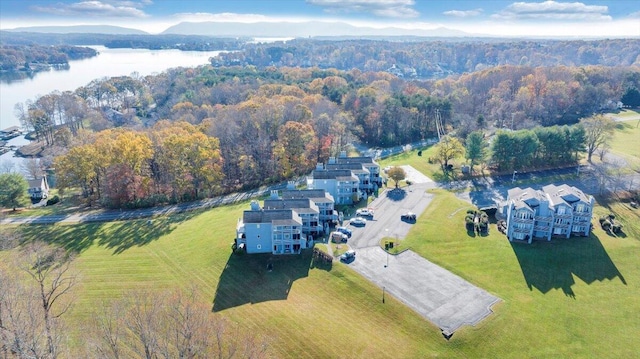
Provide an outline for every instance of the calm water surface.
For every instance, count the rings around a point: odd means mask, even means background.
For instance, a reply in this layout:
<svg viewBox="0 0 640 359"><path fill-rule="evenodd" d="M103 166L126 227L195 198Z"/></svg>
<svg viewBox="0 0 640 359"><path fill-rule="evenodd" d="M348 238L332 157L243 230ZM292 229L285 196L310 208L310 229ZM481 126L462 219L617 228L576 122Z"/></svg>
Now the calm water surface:
<svg viewBox="0 0 640 359"><path fill-rule="evenodd" d="M34 77L8 83L0 82L0 129L20 125L19 121L15 115L14 110L15 103L23 103L27 100L36 100L38 96L45 95L55 90L61 91L74 90L89 83L93 80L105 77L109 77L130 75L135 72L142 76L159 73L169 68L178 67L194 67L209 63L208 58L217 55L219 51L198 52L194 51L130 49L111 49L101 46L90 46L99 52L98 56L88 59L76 61L71 61L69 70L43 72L37 73ZM5 161L20 162L17 158L12 157L14 153L10 152L0 157L0 162ZM10 141L11 145L21 145L27 142L22 138L17 138Z"/></svg>

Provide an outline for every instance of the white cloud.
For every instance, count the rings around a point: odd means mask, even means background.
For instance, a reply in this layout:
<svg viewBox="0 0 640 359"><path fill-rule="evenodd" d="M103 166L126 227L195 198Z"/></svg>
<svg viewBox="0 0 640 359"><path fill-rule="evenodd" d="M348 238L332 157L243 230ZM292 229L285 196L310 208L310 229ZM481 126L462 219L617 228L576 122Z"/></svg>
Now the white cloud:
<svg viewBox="0 0 640 359"><path fill-rule="evenodd" d="M462 18L474 17L480 15L483 11L483 9L477 8L479 9L467 10L452 10L443 12L444 15L449 16L455 17Z"/></svg>
<svg viewBox="0 0 640 359"><path fill-rule="evenodd" d="M415 0L305 0L310 4L322 7L329 12L348 12L369 13L380 17L397 18L414 18L420 15L413 7L415 4Z"/></svg>
<svg viewBox="0 0 640 359"><path fill-rule="evenodd" d="M82 1L80 2L65 4L57 4L54 6L35 6L31 7L33 10L63 16L78 16L101 17L126 17L143 18L148 16L145 12L140 9L146 4L151 2L147 1L142 2L126 1L116 1L112 2L102 1Z"/></svg>
<svg viewBox="0 0 640 359"><path fill-rule="evenodd" d="M569 3L553 1L546 1L538 3L517 2L508 6L503 10L496 14L492 15L493 18L504 20L525 20L529 19L540 20L589 21L609 21L613 19L608 14L608 6L588 5L578 2L573 2Z"/></svg>

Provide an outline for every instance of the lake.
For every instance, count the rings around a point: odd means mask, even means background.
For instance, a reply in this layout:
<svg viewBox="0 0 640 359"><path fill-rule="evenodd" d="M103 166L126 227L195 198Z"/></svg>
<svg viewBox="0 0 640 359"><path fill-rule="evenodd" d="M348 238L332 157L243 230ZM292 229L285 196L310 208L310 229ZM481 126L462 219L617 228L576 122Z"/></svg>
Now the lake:
<svg viewBox="0 0 640 359"><path fill-rule="evenodd" d="M99 52L98 56L88 59L71 61L69 70L38 72L34 77L16 81L0 83L0 129L21 125L14 112L14 104L31 100L35 101L38 96L44 95L56 90L61 91L74 90L98 78L130 75L135 72L142 76L158 73L173 67L194 67L209 63L208 58L218 55L219 51L208 51L204 52L192 51L167 50L125 49L110 49L103 46L90 46ZM0 156L0 162L9 160L16 163L20 160L13 156L13 151ZM23 137L12 139L9 144L18 146L26 143Z"/></svg>

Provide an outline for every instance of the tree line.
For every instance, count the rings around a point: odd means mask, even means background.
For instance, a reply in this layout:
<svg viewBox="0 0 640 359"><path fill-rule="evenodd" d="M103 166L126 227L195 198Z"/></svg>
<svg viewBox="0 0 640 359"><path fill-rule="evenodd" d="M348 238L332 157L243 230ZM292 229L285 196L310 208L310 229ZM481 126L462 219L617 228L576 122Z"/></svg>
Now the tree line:
<svg viewBox="0 0 640 359"><path fill-rule="evenodd" d="M335 69L230 67L201 66L197 68L177 68L152 76L141 77L137 75L98 79L72 92L54 92L17 106L16 110L23 124L56 155L62 155L56 165L64 186L79 186L88 199L115 206L136 202L140 204L167 200L172 202L193 199L279 181L308 173L316 164L347 149L351 142L361 142L371 147L399 145L437 136L438 130L456 134L463 142L473 130L493 131L507 127L513 130L574 123L580 118L590 116L603 104L619 101L626 89L640 87L640 75L632 67L534 68L524 66L505 66L448 79L429 81L406 81L386 72L339 71ZM203 148L216 154L212 163L192 162L200 168L187 169L189 162L198 160L197 154L189 154L188 143L180 143L173 133L205 144ZM141 144L139 156L134 162L113 149L122 145L127 132L131 142ZM184 158L171 158L166 146L182 148ZM569 157L550 158L548 145L542 161L563 161ZM83 169L72 167L80 158L93 165ZM124 185L114 180L124 174L132 176ZM211 168L214 172L204 173L202 168Z"/></svg>
<svg viewBox="0 0 640 359"><path fill-rule="evenodd" d="M594 65L613 66L630 66L639 65L640 41L636 39L615 39L584 41L526 40L460 40L400 41L372 40L296 39L285 42L271 43L246 44L242 51L223 53L212 59L212 63L218 65L252 65L261 68L272 66L334 68L342 70L358 69L362 71L385 71L393 67L401 76L423 78L442 78L450 75L468 73L504 65L518 66L543 67L567 66L574 67Z"/></svg>
<svg viewBox="0 0 640 359"><path fill-rule="evenodd" d="M92 57L97 55L97 51L91 48L66 45L47 46L35 45L0 45L0 70L7 71L30 70L31 64L54 65L68 64L69 60L74 60Z"/></svg>

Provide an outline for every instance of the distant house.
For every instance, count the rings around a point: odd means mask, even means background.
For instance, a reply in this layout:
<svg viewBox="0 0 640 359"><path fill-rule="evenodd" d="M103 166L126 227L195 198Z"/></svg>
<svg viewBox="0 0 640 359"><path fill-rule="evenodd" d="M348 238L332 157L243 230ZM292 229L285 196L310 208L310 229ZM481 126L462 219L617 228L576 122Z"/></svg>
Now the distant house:
<svg viewBox="0 0 640 359"><path fill-rule="evenodd" d="M507 200L502 212L506 217L507 229L506 233L509 241L522 240L531 243L534 237L550 241L553 236L568 238L572 235L588 236L591 228L591 220L595 201L593 197L572 186L564 185L559 186L548 185L539 190L535 190L531 188L521 188L517 187L509 190Z"/></svg>
<svg viewBox="0 0 640 359"><path fill-rule="evenodd" d="M244 211L243 216L238 222L236 230L236 244L238 248L243 248L248 254L257 253L288 254L299 254L301 250L308 247L307 239L306 235L302 233L303 225L303 221L299 214L293 209L261 209L257 201L252 201L250 210Z"/></svg>
<svg viewBox="0 0 640 359"><path fill-rule="evenodd" d="M29 186L28 191L29 196L33 200L40 200L48 197L49 191L49 186L46 177L41 177L43 178L28 181Z"/></svg>

